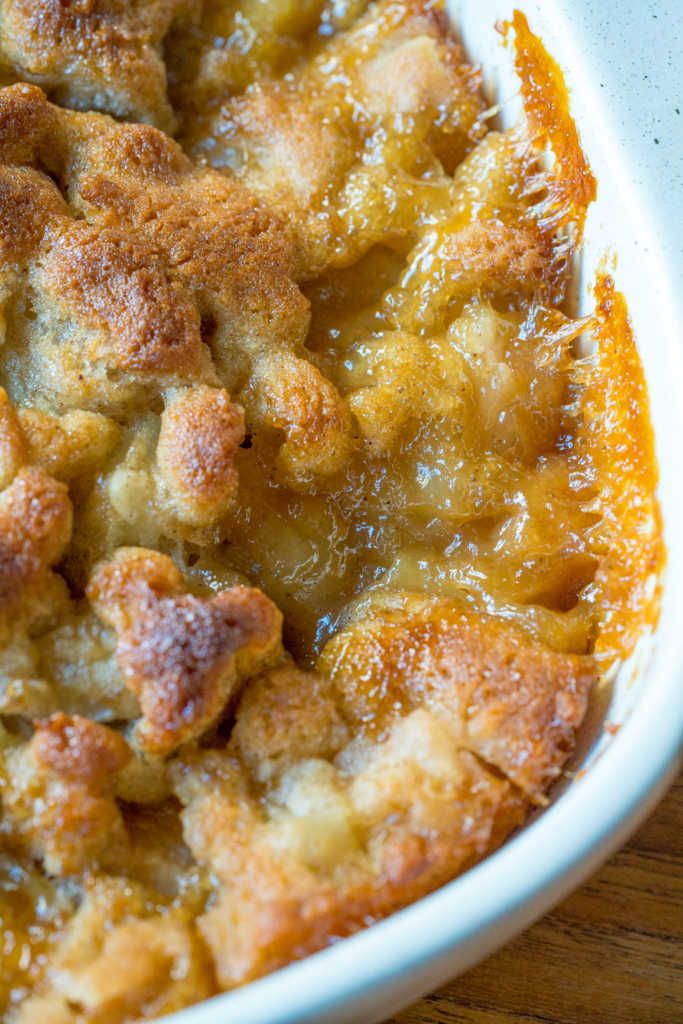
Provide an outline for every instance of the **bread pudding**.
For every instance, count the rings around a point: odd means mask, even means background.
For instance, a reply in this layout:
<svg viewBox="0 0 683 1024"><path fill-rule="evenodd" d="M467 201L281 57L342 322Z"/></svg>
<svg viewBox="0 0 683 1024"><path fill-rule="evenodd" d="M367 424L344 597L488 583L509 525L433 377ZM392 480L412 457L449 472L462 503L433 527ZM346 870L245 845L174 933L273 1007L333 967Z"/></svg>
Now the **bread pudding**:
<svg viewBox="0 0 683 1024"><path fill-rule="evenodd" d="M570 287L595 182L581 149L559 70L519 13L502 30L514 46L524 116L502 132L439 3L431 0L241 0L76 0L6 0L0 7L0 386L0 917L3 940L0 1011L12 1024L109 1024L154 1018L266 974L369 925L457 876L499 847L563 777L588 706L654 619L663 554L646 390L624 302L607 270L594 282L595 312L577 318Z"/></svg>

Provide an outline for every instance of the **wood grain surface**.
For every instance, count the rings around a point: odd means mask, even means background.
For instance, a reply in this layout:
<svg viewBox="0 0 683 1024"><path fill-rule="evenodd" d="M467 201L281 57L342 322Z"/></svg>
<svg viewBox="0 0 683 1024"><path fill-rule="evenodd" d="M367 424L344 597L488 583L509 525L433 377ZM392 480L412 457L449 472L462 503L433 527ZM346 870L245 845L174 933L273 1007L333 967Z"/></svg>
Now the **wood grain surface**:
<svg viewBox="0 0 683 1024"><path fill-rule="evenodd" d="M436 994L394 1018L391 1024L683 1024L683 781L682 777L634 839L584 886L519 938Z"/></svg>

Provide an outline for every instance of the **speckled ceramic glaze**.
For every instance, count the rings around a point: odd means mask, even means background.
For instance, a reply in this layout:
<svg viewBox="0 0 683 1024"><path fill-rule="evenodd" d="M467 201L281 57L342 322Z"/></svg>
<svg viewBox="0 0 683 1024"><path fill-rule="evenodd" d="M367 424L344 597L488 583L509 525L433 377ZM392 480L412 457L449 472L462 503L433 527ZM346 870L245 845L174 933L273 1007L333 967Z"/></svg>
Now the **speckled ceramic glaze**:
<svg viewBox="0 0 683 1024"><path fill-rule="evenodd" d="M221 996L167 1019L175 1024L365 1024L382 1020L487 955L564 897L619 846L652 808L677 769L683 735L683 229L683 22L680 0L622 0L597 4L592 0L518 2L564 70L583 144L599 183L599 195L588 219L582 277L584 296L594 268L607 251L616 256L616 281L627 297L649 385L661 476L660 492L669 557L658 633L622 671L606 716L622 726L615 735L602 732L601 723L585 738L581 766L586 769L544 813L488 860L429 897L351 939L236 992ZM500 0L459 0L450 6L471 56L484 65L491 94L502 102L504 120L515 117L516 83L494 23L511 15L513 3Z"/></svg>

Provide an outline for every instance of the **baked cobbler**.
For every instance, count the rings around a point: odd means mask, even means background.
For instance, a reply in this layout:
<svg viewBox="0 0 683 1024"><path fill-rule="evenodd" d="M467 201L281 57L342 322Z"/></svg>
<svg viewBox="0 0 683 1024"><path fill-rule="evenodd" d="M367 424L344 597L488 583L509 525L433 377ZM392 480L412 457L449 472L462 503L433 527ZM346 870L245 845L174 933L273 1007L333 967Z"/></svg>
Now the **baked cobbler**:
<svg viewBox="0 0 683 1024"><path fill-rule="evenodd" d="M439 4L428 0L241 0L76 0L3 0L0 11L0 182L0 714L1 1008L13 1024L107 1024L152 1018L248 981L327 946L433 890L496 849L561 779L590 699L654 618L662 557L647 397L623 299L606 273L595 284L595 313L573 316L568 289L595 183L581 150L559 71L519 13L504 31L513 39L525 117L501 132Z"/></svg>

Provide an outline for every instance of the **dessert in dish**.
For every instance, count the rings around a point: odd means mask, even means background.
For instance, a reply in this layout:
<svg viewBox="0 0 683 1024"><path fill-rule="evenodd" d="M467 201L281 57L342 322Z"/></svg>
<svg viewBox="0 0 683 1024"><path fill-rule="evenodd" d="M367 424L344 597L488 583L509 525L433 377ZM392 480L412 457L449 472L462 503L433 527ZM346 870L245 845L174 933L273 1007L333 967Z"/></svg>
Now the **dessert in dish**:
<svg viewBox="0 0 683 1024"><path fill-rule="evenodd" d="M623 300L607 273L595 284L595 313L572 316L568 289L595 183L580 147L559 71L518 13L511 25L525 116L501 133L441 8L425 0L333 3L21 3L2 8L0 118L0 256L3 337L0 353L0 914L5 942L0 997L7 1021L101 1024L153 1018L246 982L325 947L435 889L496 849L561 779L592 694L656 615L656 582L662 559L647 397Z"/></svg>

